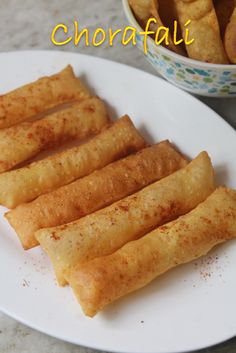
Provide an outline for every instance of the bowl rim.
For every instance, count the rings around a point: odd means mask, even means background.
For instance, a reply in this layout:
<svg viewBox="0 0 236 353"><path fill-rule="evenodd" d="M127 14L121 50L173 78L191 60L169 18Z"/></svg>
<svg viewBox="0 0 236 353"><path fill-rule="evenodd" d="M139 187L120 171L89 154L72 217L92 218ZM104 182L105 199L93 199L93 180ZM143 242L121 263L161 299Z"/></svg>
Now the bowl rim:
<svg viewBox="0 0 236 353"><path fill-rule="evenodd" d="M206 69L220 69L227 70L231 71L236 69L236 64L220 64L208 63L189 58L176 53L166 48L159 44L158 48L162 54L167 55L168 55L179 61L181 61L185 63L186 64L196 65ZM122 0L123 6L124 11L128 20L130 20L130 22L134 22L135 26L136 27L137 27L139 31L143 30L136 19L130 7L129 1L127 0ZM152 44L152 45L156 46L155 41L149 36L148 35L148 39Z"/></svg>

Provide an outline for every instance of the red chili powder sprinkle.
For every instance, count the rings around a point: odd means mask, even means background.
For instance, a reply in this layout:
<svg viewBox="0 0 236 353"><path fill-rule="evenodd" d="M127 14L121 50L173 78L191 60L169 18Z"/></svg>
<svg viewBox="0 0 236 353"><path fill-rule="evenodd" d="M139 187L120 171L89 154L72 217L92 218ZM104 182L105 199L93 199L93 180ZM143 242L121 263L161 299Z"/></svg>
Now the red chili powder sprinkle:
<svg viewBox="0 0 236 353"><path fill-rule="evenodd" d="M219 263L219 255L211 255L207 257L204 257L196 262L194 264L195 269L198 270L199 270L200 277L205 281L209 280L213 275L213 274L217 274L221 279L223 277L222 273L224 270L224 263L223 265Z"/></svg>
<svg viewBox="0 0 236 353"><path fill-rule="evenodd" d="M30 282L25 279L23 279L23 284L22 282L23 287L29 287Z"/></svg>
<svg viewBox="0 0 236 353"><path fill-rule="evenodd" d="M51 238L55 240L59 240L60 238L61 237L57 235L56 232L52 232L51 237Z"/></svg>

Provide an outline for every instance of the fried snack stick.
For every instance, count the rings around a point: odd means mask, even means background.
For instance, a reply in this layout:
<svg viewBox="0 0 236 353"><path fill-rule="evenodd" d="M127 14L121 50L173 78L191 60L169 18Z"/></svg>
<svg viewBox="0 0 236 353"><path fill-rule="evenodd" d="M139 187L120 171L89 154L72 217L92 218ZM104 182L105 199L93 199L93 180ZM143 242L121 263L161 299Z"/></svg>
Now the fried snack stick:
<svg viewBox="0 0 236 353"><path fill-rule="evenodd" d="M175 21L177 21L177 40L181 39L182 37L181 29L179 24L177 20L178 20L177 14L176 11L174 4L174 0L158 0L159 5L158 8L158 12L161 19L164 25L165 26L170 29L170 33L173 34L175 29ZM176 47L182 49L182 53L179 53L186 56L187 56L184 43L183 42Z"/></svg>
<svg viewBox="0 0 236 353"><path fill-rule="evenodd" d="M135 16L142 27L146 25L146 23L151 16L151 11L150 13L151 5L151 1L153 0L129 0L129 2L131 9L132 9Z"/></svg>
<svg viewBox="0 0 236 353"><path fill-rule="evenodd" d="M232 64L236 64L236 4L234 10L230 19L230 21L226 29L224 42L225 44L226 52Z"/></svg>
<svg viewBox="0 0 236 353"><path fill-rule="evenodd" d="M152 30L157 31L159 27L163 27L164 25L162 20L159 14L159 0L151 0L151 8L150 13L151 11L151 17L155 18L157 22L156 24L152 24ZM169 45L165 45L167 48L181 55L186 55L186 54L182 47L174 44L171 34L169 34L169 39L168 37ZM174 18L173 21L174 23ZM164 46L164 43L163 44Z"/></svg>
<svg viewBox="0 0 236 353"><path fill-rule="evenodd" d="M80 80L75 77L72 67L69 64L64 70L52 76L40 78L40 79L34 82L18 88L15 90L0 96L0 128L4 128L12 126L47 110L61 104L89 97L91 95L83 85Z"/></svg>
<svg viewBox="0 0 236 353"><path fill-rule="evenodd" d="M160 18L159 11L159 1L157 0L129 0L130 7L131 7L136 18L141 26L141 27L145 28L147 22L149 18L155 18L156 22L157 23L151 23L150 27L152 31L156 32L157 31L159 27L164 26L162 19ZM181 55L185 55L186 54L184 50L179 46L175 45L171 36L170 34L169 36L169 44L167 47L173 51Z"/></svg>
<svg viewBox="0 0 236 353"><path fill-rule="evenodd" d="M35 236L52 261L60 285L66 284L67 277L72 268L79 263L85 262L97 257L107 255L112 253L121 247L126 243L142 236L154 228L189 211L206 198L214 190L214 184L213 169L209 158L206 152L203 152L193 161L184 168L128 197L92 214L72 223L57 227L43 229L36 232Z"/></svg>
<svg viewBox="0 0 236 353"><path fill-rule="evenodd" d="M220 27L221 35L222 38L224 38L226 28L229 22L235 6L236 5L236 1L234 0L214 0L214 3L216 12Z"/></svg>
<svg viewBox="0 0 236 353"><path fill-rule="evenodd" d="M74 292L80 303L85 314L92 317L109 303L129 293L137 290L145 286L157 277L172 268L191 261L206 254L216 245L236 237L236 192L225 188L219 188L204 202L188 214L179 218L179 219L157 229L138 240L129 243L119 250L109 256L98 258L77 267L71 274L69 278L69 282Z"/></svg>
<svg viewBox="0 0 236 353"><path fill-rule="evenodd" d="M221 39L219 25L212 0L174 0L179 22L182 30L183 35L184 37L186 28L185 25L190 19L191 23L187 27L189 30L189 39L194 39L194 42L186 47L187 52L190 58L205 62L222 64L229 63Z"/></svg>
<svg viewBox="0 0 236 353"><path fill-rule="evenodd" d="M31 122L24 122L6 129L0 130L0 173L9 170L20 163L27 160L42 151L67 141L76 139L80 140L100 132L104 126L108 123L108 117L106 108L103 102L97 98L90 98L73 104L68 108L45 117L39 120Z"/></svg>
<svg viewBox="0 0 236 353"><path fill-rule="evenodd" d="M142 150L137 153L115 162L87 176L52 192L41 196L32 202L18 206L17 208L7 213L6 217L17 233L21 241L24 248L28 249L38 244L33 233L42 228L51 227L61 225L73 221L104 207L137 191L143 187L170 174L179 169L187 165L187 162L180 153L177 152L167 140L160 143Z"/></svg>
<svg viewBox="0 0 236 353"><path fill-rule="evenodd" d="M105 130L81 146L72 148L42 160L33 163L26 167L1 174L0 175L0 204L9 208L13 208L22 203L30 201L40 195L51 191L63 185L65 185L96 170L101 168L110 163L142 148L145 146L145 141L136 129L128 116L125 116L117 121L109 128Z"/></svg>

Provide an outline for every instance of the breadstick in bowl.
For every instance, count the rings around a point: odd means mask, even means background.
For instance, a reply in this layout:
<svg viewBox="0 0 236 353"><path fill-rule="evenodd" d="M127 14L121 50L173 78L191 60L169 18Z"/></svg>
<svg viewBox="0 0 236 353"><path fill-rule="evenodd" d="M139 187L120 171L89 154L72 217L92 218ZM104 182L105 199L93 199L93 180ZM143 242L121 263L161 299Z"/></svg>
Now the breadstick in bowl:
<svg viewBox="0 0 236 353"><path fill-rule="evenodd" d="M75 77L72 67L69 64L64 70L54 75L47 77L43 77L36 81L18 88L6 94L0 96L0 129L12 126L17 124L49 109L56 107L56 106L64 103L86 98L90 96L89 91L84 86L80 80Z"/></svg>
<svg viewBox="0 0 236 353"><path fill-rule="evenodd" d="M149 18L151 17L151 13L150 11L151 5L151 1L153 0L129 0L130 7L131 7L134 13L140 24L140 25L144 26Z"/></svg>
<svg viewBox="0 0 236 353"><path fill-rule="evenodd" d="M70 184L69 184L47 194L42 195L32 202L21 205L7 213L6 217L17 233L21 241L24 248L27 249L39 244L35 238L34 233L41 228L52 227L68 223L100 209L118 200L135 192L153 182L162 178L187 165L187 161L180 153L176 151L168 141L164 141L160 143L144 149L121 160L114 162L95 172Z"/></svg>
<svg viewBox="0 0 236 353"><path fill-rule="evenodd" d="M119 250L109 256L101 257L80 265L72 271L69 277L69 282L75 293L85 314L92 317L101 310L108 304L119 298L143 287L159 276L175 266L189 262L206 254L216 245L236 237L236 192L225 188L218 188L208 199L191 212L168 224L158 228L140 239L129 243Z"/></svg>
<svg viewBox="0 0 236 353"><path fill-rule="evenodd" d="M11 169L18 164L35 156L40 152L47 149L71 140L80 140L100 132L105 125L108 124L108 114L104 104L99 98L90 98L73 104L69 107L60 111L56 112L41 119L31 122L24 122L6 129L0 130L0 173Z"/></svg>
<svg viewBox="0 0 236 353"><path fill-rule="evenodd" d="M159 13L159 0L151 0L151 13L152 17L156 20L156 24L152 23L151 29L155 31L157 31L159 27L163 27L164 25ZM161 44L165 46L169 49L181 55L185 55L186 54L182 47L178 45L175 45L172 36L173 35L169 33L168 40L169 44L167 45L166 46L164 41L163 43Z"/></svg>
<svg viewBox="0 0 236 353"><path fill-rule="evenodd" d="M216 12L220 27L221 35L223 39L225 32L225 31L228 24L231 16L233 12L234 8L236 4L236 0L214 0L214 3Z"/></svg>
<svg viewBox="0 0 236 353"><path fill-rule="evenodd" d="M212 0L174 0L178 19L184 36L186 28L189 30L189 40L194 39L193 43L186 45L186 49L190 58L204 62L222 64L227 64L228 61L221 38L219 25L214 6ZM184 27L189 20L191 21L187 27Z"/></svg>
<svg viewBox="0 0 236 353"><path fill-rule="evenodd" d="M88 261L94 258L110 254L118 249L128 242L138 238L158 226L179 216L188 212L205 199L214 189L214 174L212 165L207 153L203 151L199 156L185 167L161 180L148 186L140 191L105 208L74 222L57 227L43 229L36 232L35 236L52 261L60 285L66 284L67 277L72 268L78 264Z"/></svg>
<svg viewBox="0 0 236 353"><path fill-rule="evenodd" d="M226 51L231 63L234 64L236 64L236 3L235 6L234 10L230 19L230 21L226 28L225 37L225 39L224 39Z"/></svg>
<svg viewBox="0 0 236 353"><path fill-rule="evenodd" d="M39 161L33 163L26 167L0 174L0 204L9 208L13 208L22 203L30 201L41 195L56 189L90 173L105 166L106 165L131 153L140 150L147 144L133 124L129 117L125 116L117 121L107 129L103 131L87 142L80 146L69 149Z"/></svg>

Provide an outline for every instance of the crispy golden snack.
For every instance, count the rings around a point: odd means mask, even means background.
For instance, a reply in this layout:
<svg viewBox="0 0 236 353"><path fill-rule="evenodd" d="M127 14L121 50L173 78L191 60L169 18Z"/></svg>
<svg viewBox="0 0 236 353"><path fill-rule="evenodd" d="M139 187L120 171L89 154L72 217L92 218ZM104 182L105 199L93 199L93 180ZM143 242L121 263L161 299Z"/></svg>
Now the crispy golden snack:
<svg viewBox="0 0 236 353"><path fill-rule="evenodd" d="M112 162L144 147L146 144L143 138L136 129L128 116L125 116L117 121L109 128L103 131L86 143L78 147L72 148L42 160L33 163L26 167L1 174L0 175L0 204L9 208L13 208L22 203L30 201L42 194L49 192L63 185L65 185L79 178L89 174L95 170L99 169Z"/></svg>
<svg viewBox="0 0 236 353"><path fill-rule="evenodd" d="M65 284L68 274L75 265L92 259L98 257L110 254L118 249L128 242L140 237L157 226L175 218L193 209L196 205L204 200L214 190L214 172L209 158L206 152L203 152L193 161L184 168L128 197L92 214L72 223L54 228L47 228L40 230L35 233L36 238L42 247L48 254L53 264L58 280L61 285Z"/></svg>
<svg viewBox="0 0 236 353"><path fill-rule="evenodd" d="M32 83L28 84L6 94L0 96L0 128L4 128L12 126L27 119L32 117L37 114L61 104L89 97L91 95L83 85L80 80L75 77L72 67L69 64L64 70L52 76L40 78L40 79Z"/></svg>
<svg viewBox="0 0 236 353"><path fill-rule="evenodd" d="M189 57L193 59L210 63L226 64L228 61L221 38L220 33L219 25L214 6L212 0L174 0L179 22L182 30L183 36L185 36L185 25L189 19L191 22L187 27L189 30L189 39L194 39L193 43L185 46Z"/></svg>
<svg viewBox="0 0 236 353"><path fill-rule="evenodd" d="M236 1L234 0L214 0L214 3L216 12L220 27L221 35L223 39L224 37L225 31L227 26L229 22L235 6L236 5Z"/></svg>
<svg viewBox="0 0 236 353"><path fill-rule="evenodd" d="M115 162L85 177L45 195L42 195L30 203L20 205L15 209L7 213L6 217L17 233L21 241L24 248L28 249L38 244L33 233L42 228L51 227L61 225L73 221L104 207L137 191L143 187L172 173L177 170L187 165L187 161L181 154L176 151L168 141L164 141L160 143L142 150L137 153Z"/></svg>
<svg viewBox="0 0 236 353"><path fill-rule="evenodd" d="M165 26L167 26L173 30L173 24L174 20L177 20L177 15L176 10L174 4L174 0L158 0L158 11L161 19Z"/></svg>
<svg viewBox="0 0 236 353"><path fill-rule="evenodd" d="M77 139L80 140L100 132L104 126L108 123L108 116L106 108L103 102L97 98L90 98L73 104L68 108L47 116L44 118L31 122L24 122L6 129L0 130L0 172L6 171L36 155L40 152L46 149L60 144L66 141Z"/></svg>
<svg viewBox="0 0 236 353"><path fill-rule="evenodd" d="M236 64L236 4L234 10L230 19L230 21L226 29L225 35L225 39L224 39L226 51L231 63L234 64Z"/></svg>
<svg viewBox="0 0 236 353"><path fill-rule="evenodd" d="M73 289L75 294L79 301L85 314L92 317L109 303L127 294L145 286L157 277L175 266L189 262L208 253L214 246L232 238L236 237L236 192L225 188L219 188L204 202L191 212L168 224L157 229L138 240L129 243L119 250L109 256L98 258L77 267L70 275L69 282Z"/></svg>
<svg viewBox="0 0 236 353"><path fill-rule="evenodd" d="M152 31L156 32L160 26L165 26L159 13L159 0L129 0L130 7L132 8L134 14L140 25L141 25L144 29L149 18L154 18L156 19L156 23L151 23L150 28ZM167 47L171 50L181 55L186 55L186 53L184 49L179 45L175 45L172 38L171 33L173 29L173 24L174 20L173 18L172 25L169 37L169 44ZM162 6L162 9L164 9L164 6ZM170 7L167 8L170 10Z"/></svg>
<svg viewBox="0 0 236 353"><path fill-rule="evenodd" d="M170 33L171 33L173 38L174 28L174 21L177 21L177 40L181 39L182 37L181 29L178 22L178 18L176 10L174 3L174 0L158 0L159 5L158 8L159 15L164 25L165 26L170 29ZM179 54L185 55L186 57L187 53L186 52L184 43L182 42L178 47L177 45L178 51L180 47L182 51L181 54L179 51Z"/></svg>
<svg viewBox="0 0 236 353"><path fill-rule="evenodd" d="M133 11L134 14L141 26L145 26L147 21L151 16L150 7L151 9L151 1L153 0L129 0L129 2L130 6Z"/></svg>
<svg viewBox="0 0 236 353"><path fill-rule="evenodd" d="M157 22L156 24L152 24L152 30L157 31L159 27L165 27L165 26L159 13L159 0L151 0L151 8L150 13L151 11L151 17L155 18ZM170 31L169 38L168 37L169 45L165 45L164 41L162 44L166 46L169 49L181 55L185 55L185 51L183 49L180 45L175 45ZM174 23L174 18L173 21Z"/></svg>

